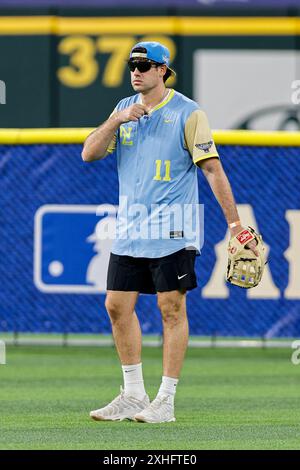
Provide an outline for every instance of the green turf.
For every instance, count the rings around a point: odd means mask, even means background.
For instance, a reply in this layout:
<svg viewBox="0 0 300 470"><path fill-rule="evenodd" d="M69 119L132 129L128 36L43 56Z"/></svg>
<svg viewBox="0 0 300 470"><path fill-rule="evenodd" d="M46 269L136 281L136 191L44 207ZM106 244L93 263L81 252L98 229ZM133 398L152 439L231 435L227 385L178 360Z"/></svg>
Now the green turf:
<svg viewBox="0 0 300 470"><path fill-rule="evenodd" d="M186 449L300 449L299 367L290 362L291 350L189 349L176 398L176 423L156 425L128 422L93 422L88 416L90 410L105 404L118 394L121 375L114 348L12 347L7 350L7 365L0 365L0 449L9 449ZM150 398L154 397L160 382L161 368L161 349L149 348L144 350L143 359L146 385Z"/></svg>

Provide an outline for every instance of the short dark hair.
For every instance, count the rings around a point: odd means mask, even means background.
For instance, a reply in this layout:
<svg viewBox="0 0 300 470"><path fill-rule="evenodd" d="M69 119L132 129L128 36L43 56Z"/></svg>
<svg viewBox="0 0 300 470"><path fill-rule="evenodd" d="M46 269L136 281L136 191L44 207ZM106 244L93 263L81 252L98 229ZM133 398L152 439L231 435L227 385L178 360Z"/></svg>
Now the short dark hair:
<svg viewBox="0 0 300 470"><path fill-rule="evenodd" d="M172 73L168 67L166 65L167 69L165 75L164 74L163 78L164 84L172 74ZM153 62L157 67L162 66L167 64Z"/></svg>
<svg viewBox="0 0 300 470"><path fill-rule="evenodd" d="M163 81L166 82L171 75L171 71L167 68L167 70L163 78Z"/></svg>

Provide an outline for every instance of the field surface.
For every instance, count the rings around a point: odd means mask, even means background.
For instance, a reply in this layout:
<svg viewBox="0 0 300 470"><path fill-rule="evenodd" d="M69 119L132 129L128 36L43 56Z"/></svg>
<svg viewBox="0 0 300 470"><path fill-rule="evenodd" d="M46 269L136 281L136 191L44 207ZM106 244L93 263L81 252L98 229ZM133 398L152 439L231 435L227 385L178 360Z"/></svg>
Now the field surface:
<svg viewBox="0 0 300 470"><path fill-rule="evenodd" d="M225 449L300 449L300 409L299 404L300 366L294 366L290 360L292 349L189 349L176 397L176 422L157 425L129 422L95 422L89 419L89 410L103 406L118 394L122 379L119 363L113 347L10 347L7 351L7 365L0 365L0 449L103 449L107 450L124 449L168 450ZM146 388L152 400L155 396L161 377L161 348L144 348L143 364Z"/></svg>

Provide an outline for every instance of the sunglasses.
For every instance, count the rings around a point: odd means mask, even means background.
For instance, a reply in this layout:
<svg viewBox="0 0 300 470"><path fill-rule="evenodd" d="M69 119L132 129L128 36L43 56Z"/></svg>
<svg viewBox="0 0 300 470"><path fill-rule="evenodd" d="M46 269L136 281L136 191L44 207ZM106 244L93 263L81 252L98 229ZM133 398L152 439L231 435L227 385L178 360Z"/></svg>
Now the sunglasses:
<svg viewBox="0 0 300 470"><path fill-rule="evenodd" d="M136 68L137 68L139 72L144 73L148 71L153 67L156 67L160 65L161 64L157 64L150 61L128 61L128 66L130 71L133 72L134 72Z"/></svg>

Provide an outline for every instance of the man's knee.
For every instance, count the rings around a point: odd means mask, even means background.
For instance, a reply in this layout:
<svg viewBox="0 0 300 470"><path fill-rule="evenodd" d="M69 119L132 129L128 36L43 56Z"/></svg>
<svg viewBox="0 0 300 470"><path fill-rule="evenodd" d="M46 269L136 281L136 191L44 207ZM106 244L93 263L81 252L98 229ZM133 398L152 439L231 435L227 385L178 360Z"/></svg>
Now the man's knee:
<svg viewBox="0 0 300 470"><path fill-rule="evenodd" d="M169 294L171 295L163 295L158 298L158 306L161 312L163 322L171 326L174 326L182 321L185 317L185 307L184 300L182 296Z"/></svg>
<svg viewBox="0 0 300 470"><path fill-rule="evenodd" d="M110 318L113 323L117 322L121 320L125 317L124 308L119 302L115 301L112 297L108 296L107 295L105 302L105 307L108 313Z"/></svg>

